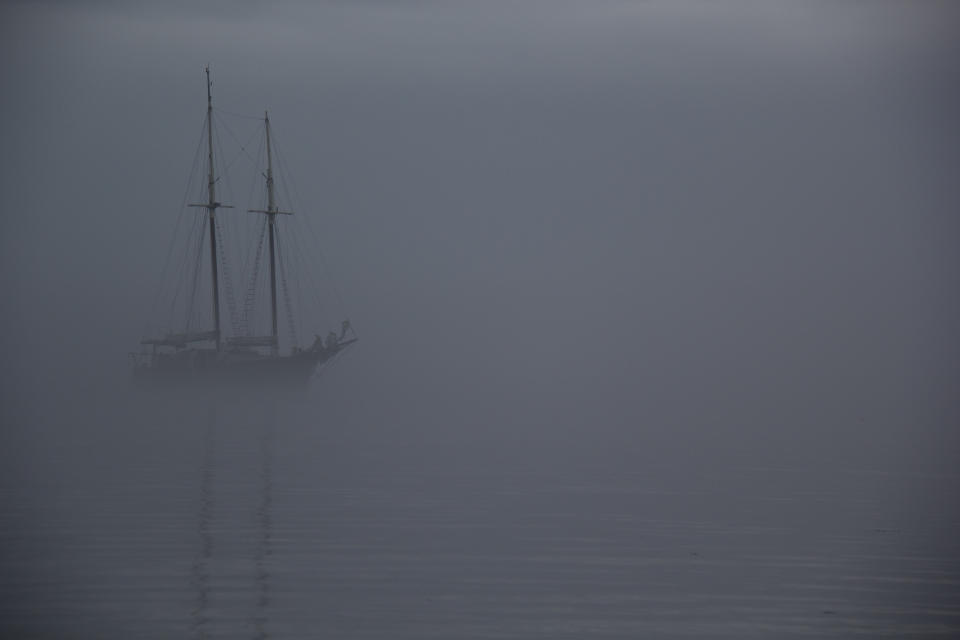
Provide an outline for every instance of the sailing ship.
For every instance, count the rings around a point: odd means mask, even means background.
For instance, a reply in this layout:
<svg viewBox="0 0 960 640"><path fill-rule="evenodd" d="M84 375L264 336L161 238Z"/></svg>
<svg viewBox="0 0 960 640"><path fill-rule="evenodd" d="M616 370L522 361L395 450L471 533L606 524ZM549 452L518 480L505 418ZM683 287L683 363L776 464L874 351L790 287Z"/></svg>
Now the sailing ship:
<svg viewBox="0 0 960 640"><path fill-rule="evenodd" d="M267 168L260 174L265 178L266 207L247 211L264 217L251 270L252 274L242 312L236 311L231 288L227 288L232 331L225 331L222 320L221 295L225 278L229 278L225 254L227 250L218 217L219 210L233 208L218 201L217 188L219 178L216 174L214 159L214 113L211 90L210 69L206 67L207 107L205 124L206 150L206 202L187 205L201 211L204 220L195 222L199 242L193 243L194 257L187 260L195 265L186 313L180 329L143 337L140 351L133 354L135 381L146 383L249 383L260 386L301 387L322 367L330 363L358 339L348 320L340 322L339 332L331 330L324 339L317 335L310 346L302 347L297 342L289 296L286 302L290 330L281 352L281 336L278 324L278 294L290 296L278 244L280 221L293 215L291 211L280 210L277 201L269 113L263 114ZM268 251L269 275L269 334L257 335L249 320L255 301L265 234ZM194 311L200 289L208 293L211 315L199 320L210 324L197 328L197 315ZM209 253L209 289L199 287L202 253ZM278 292L278 271L282 290ZM208 251L202 246L208 241Z"/></svg>

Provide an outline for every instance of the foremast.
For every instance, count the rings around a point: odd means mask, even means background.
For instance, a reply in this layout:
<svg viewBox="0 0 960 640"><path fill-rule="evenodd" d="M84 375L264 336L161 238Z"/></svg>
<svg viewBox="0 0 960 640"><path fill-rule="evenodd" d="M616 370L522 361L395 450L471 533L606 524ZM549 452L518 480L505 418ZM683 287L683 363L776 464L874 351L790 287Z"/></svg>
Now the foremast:
<svg viewBox="0 0 960 640"><path fill-rule="evenodd" d="M216 200L216 184L214 164L213 137L213 116L210 73L209 65L205 67L207 81L207 96L208 100L206 125L208 146L208 176L207 183L208 201L204 204L193 204L189 206L206 208L208 212L209 227L213 316L215 341L217 351L221 350L221 332L219 292L218 258L215 213L218 208L231 208L230 205L223 205Z"/></svg>

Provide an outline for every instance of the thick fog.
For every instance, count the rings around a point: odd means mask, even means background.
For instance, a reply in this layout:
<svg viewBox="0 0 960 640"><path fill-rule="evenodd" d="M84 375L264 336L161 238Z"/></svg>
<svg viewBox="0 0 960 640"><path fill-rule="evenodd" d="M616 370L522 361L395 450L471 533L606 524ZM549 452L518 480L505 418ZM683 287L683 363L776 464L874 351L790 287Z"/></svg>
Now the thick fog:
<svg viewBox="0 0 960 640"><path fill-rule="evenodd" d="M130 395L128 359L148 323L205 111L204 65L212 69L214 107L237 115L269 114L304 215L311 217L342 306L361 340L287 407L289 421L276 427L316 447L288 453L318 461L297 478L317 489L347 473L385 481L410 469L510 473L648 472L654 485L722 469L800 469L810 473L894 474L870 494L891 523L863 523L863 530L906 527L921 520L956 594L960 440L960 83L959 11L951 2L527 2L122 3L12 2L0 9L2 152L2 457L8 555L38 548L35 560L13 562L6 591L19 593L5 615L25 634L31 597L18 587L72 556L68 548L33 540L53 518L52 485L125 482L125 461L142 455L174 468L200 449L178 450L158 430L185 434L159 417L158 401ZM342 624L341 637L387 637L387 630ZM445 637L487 637L477 629L451 621ZM745 491L776 482L756 472ZM553 509L573 509L579 499L559 496ZM61 581L81 585L85 578L65 569ZM761 628L745 627L736 633L771 638ZM936 627L956 633L956 617ZM794 518L817 518L799 506Z"/></svg>

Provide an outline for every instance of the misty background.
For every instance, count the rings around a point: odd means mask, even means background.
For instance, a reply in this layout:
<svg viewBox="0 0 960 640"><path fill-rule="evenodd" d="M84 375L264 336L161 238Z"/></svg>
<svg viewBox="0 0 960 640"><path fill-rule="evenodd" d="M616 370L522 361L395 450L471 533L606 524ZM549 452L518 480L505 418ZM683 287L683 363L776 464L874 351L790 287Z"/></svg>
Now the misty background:
<svg viewBox="0 0 960 640"><path fill-rule="evenodd" d="M128 398L129 363L151 309L204 112L204 65L211 65L215 108L255 117L267 108L306 216L310 215L360 343L287 409L288 456L273 463L297 469L304 487L335 486L344 474L393 482L411 470L491 474L508 487L513 474L634 473L653 487L693 481L715 486L712 473L743 472L719 503L775 486L785 469L837 488L871 499L872 517L857 522L843 501L824 514L807 505L769 520L847 522L856 531L898 531L890 558L921 549L946 582L931 590L954 608L922 633L956 633L960 352L960 109L958 9L950 2L527 2L126 3L12 2L0 9L2 151L2 468L12 615L22 615L34 597L19 587L72 556L69 547L43 542L64 488L135 482L138 461L195 474L172 443L191 430L167 424ZM450 619L452 637L483 635ZM559 512L586 506L559 492ZM468 502L478 494L450 489L451 502ZM80 572L64 569L59 582L82 584ZM880 554L870 565L899 574ZM130 501L150 514L148 498Z"/></svg>

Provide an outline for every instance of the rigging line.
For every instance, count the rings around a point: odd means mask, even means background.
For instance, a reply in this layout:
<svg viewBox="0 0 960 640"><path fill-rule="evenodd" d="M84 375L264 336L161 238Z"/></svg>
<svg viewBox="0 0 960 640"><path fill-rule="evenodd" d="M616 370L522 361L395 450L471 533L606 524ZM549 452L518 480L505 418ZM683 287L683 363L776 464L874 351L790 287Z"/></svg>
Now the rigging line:
<svg viewBox="0 0 960 640"><path fill-rule="evenodd" d="M327 308L320 296L319 292L320 288L313 277L313 270L312 265L308 264L303 256L305 252L300 248L299 241L297 234L293 233L291 243L294 249L293 258L297 263L294 267L298 273L306 273L306 276L309 281L310 289L316 302L318 315L323 313Z"/></svg>
<svg viewBox="0 0 960 640"><path fill-rule="evenodd" d="M301 281L301 277L300 274L301 270L294 264L293 271L293 282L296 293L296 303L300 311L300 318L308 317L309 319L310 315L305 314L306 307L303 302L302 290L300 285ZM294 251L294 262L296 262L297 255ZM318 309L317 314L321 311Z"/></svg>
<svg viewBox="0 0 960 640"><path fill-rule="evenodd" d="M217 183L223 182L221 189L220 201L232 201L234 197L233 187L228 170L229 166L225 166L222 159L226 157L219 128L214 128L214 142L217 152L217 157L216 165L217 169L215 179Z"/></svg>
<svg viewBox="0 0 960 640"><path fill-rule="evenodd" d="M319 297L315 296L317 303L315 310L308 308L304 301L300 284L301 280L301 272L308 271L305 277L313 279L308 269L305 269L303 261L300 256L299 241L297 237L297 233L293 232L285 239L286 245L292 257L287 258L290 264L293 272L294 284L297 291L297 297L296 301L301 311L301 317L305 317L312 318L311 330L317 330L316 322L321 320L324 309L324 305L320 302Z"/></svg>
<svg viewBox="0 0 960 640"><path fill-rule="evenodd" d="M181 304L181 295L187 295L183 292L190 287L191 280L189 273L194 261L192 254L195 245L196 229L196 220L184 246L183 257L176 276L175 287L170 303L170 313L167 325L168 332L173 332L178 329L183 329L179 311Z"/></svg>
<svg viewBox="0 0 960 640"><path fill-rule="evenodd" d="M252 276L245 297L243 315L243 325L249 330L248 320L253 307L255 303L257 283L259 272L264 241L267 229L268 222L265 217L257 245L256 254L254 259Z"/></svg>
<svg viewBox="0 0 960 640"><path fill-rule="evenodd" d="M171 300L170 318L168 324L170 330L182 329L182 324L175 320L177 304L184 284L189 282L188 275L190 266L196 254L192 255L193 249L193 239L199 237L196 242L201 243L205 232L206 215L195 215L191 229L187 236L187 240L183 245L183 255L175 280L175 287L173 296ZM191 177L191 184L200 190L200 200L204 197L197 180L197 165L195 161ZM207 131L207 123L205 118L201 131L201 147L204 135ZM202 251L202 243L198 246ZM187 322L186 317L182 321Z"/></svg>
<svg viewBox="0 0 960 640"><path fill-rule="evenodd" d="M215 218L215 224L219 241L218 246L223 276L224 293L226 294L228 309L230 316L231 326L235 335L239 335L239 322L228 261L225 250L223 234L219 218Z"/></svg>
<svg viewBox="0 0 960 640"><path fill-rule="evenodd" d="M172 327L176 324L177 310L177 306L186 272L189 262L189 251L192 245L193 234L192 230L188 237L183 258L175 280L175 287L173 294L169 300L169 308L167 320L165 326L168 331L172 331Z"/></svg>
<svg viewBox="0 0 960 640"><path fill-rule="evenodd" d="M193 275L191 281L190 297L185 302L183 322L172 326L172 330L180 329L186 332L195 318L194 313L196 294L199 281L200 268L202 261L206 231L206 216L198 216L197 220L195 238L196 236L195 245L192 249L194 261L193 266ZM184 274L181 278L181 283L186 276L187 264L184 264Z"/></svg>
<svg viewBox="0 0 960 640"><path fill-rule="evenodd" d="M263 120L262 116L253 116L241 114L233 112L217 107L213 111L234 117L249 119L258 120Z"/></svg>
<svg viewBox="0 0 960 640"><path fill-rule="evenodd" d="M197 301L197 293L200 283L200 266L203 261L203 238L201 237L200 243L197 247L197 258L193 268L193 277L190 288L190 296L187 300L186 307L184 315L185 319L182 325L184 333L189 333L191 325L195 323L198 328L203 326L203 323L195 312Z"/></svg>
<svg viewBox="0 0 960 640"><path fill-rule="evenodd" d="M201 127L201 132L195 152L193 162L187 180L172 238L168 248L158 287L144 331L144 335L148 333L150 323L155 316L160 299L163 297L163 290L166 280L166 276L167 272L176 242L177 237L186 208L186 201L189 195L189 191L195 178L196 167L200 156L200 150L202 146L203 136L205 125Z"/></svg>
<svg viewBox="0 0 960 640"><path fill-rule="evenodd" d="M284 254L281 250L281 243L277 236L276 251L281 278L282 291L291 335L291 348L299 345L294 322L286 276L286 271L284 259Z"/></svg>
<svg viewBox="0 0 960 640"><path fill-rule="evenodd" d="M294 259L299 261L296 267L298 273L305 272L319 313L324 311L329 308L329 305L324 303L320 295L321 288L313 276L314 266L307 261L305 256L309 253L304 251L300 245L300 235L295 233L291 235L294 252ZM345 311L341 303L339 308L333 311L333 313L340 313Z"/></svg>
<svg viewBox="0 0 960 640"><path fill-rule="evenodd" d="M222 225L220 218L216 216L215 221L218 239L218 249L223 272L223 282L226 295L231 326L235 335L239 334L239 318L236 307L230 261L226 249L232 242L229 231L230 224ZM225 169L219 173L224 179L224 192L232 199L234 194L231 179ZM220 153L220 157L223 157L222 143L219 131L214 129L215 143Z"/></svg>
<svg viewBox="0 0 960 640"><path fill-rule="evenodd" d="M247 153L246 149L258 134L261 134L259 128L253 132L245 144L241 143L239 139L232 130L221 118L217 117L217 121L220 126L225 129L238 145L240 150L234 157L225 167L224 172L230 169L236 161L241 155L245 155L256 168L256 160Z"/></svg>
<svg viewBox="0 0 960 640"><path fill-rule="evenodd" d="M297 318L304 319L309 322L311 318L315 319L318 313L312 313L303 305L302 298L299 294L299 269L297 265L297 255L295 247L295 234L291 234L289 239L285 237L285 249L289 248L293 256L288 258L288 263L290 267L290 271L288 279L288 286L291 306L297 313Z"/></svg>
<svg viewBox="0 0 960 640"><path fill-rule="evenodd" d="M251 259L255 244L246 240L243 244L245 248L242 275L243 281L249 280L245 295L242 323L250 335L256 335L256 331L250 334L251 320L253 325L257 325L256 302L258 292L263 244L267 227L268 218L257 215L247 215L244 219L245 240L249 238L257 237L256 252L251 265ZM250 186L246 202L251 206L256 205L256 209L263 210L267 209L267 187L259 178L261 163L253 162L255 172L259 174L253 179L249 181ZM255 158L259 160L265 155L265 127L257 127L256 131L259 135ZM254 191L259 187L260 193L259 203L254 201Z"/></svg>
<svg viewBox="0 0 960 640"><path fill-rule="evenodd" d="M216 172L215 182L223 181L223 186L221 189L221 201L226 200L228 201L234 198L233 187L228 170L229 167L225 167L222 160L218 160L217 164L220 170ZM226 157L223 147L222 140L218 129L214 129L214 143L218 152L217 157L219 159Z"/></svg>
<svg viewBox="0 0 960 640"><path fill-rule="evenodd" d="M331 286L340 309L348 316L347 309L336 283L336 273L327 261L317 234L312 225L309 216L304 212L303 216L304 220L304 224L311 236L316 248L316 252L320 260L322 268L328 273ZM299 193L297 193L295 183L292 190L288 188L285 177L288 172L285 158L280 152L277 146L274 143L274 149L278 159L278 163L280 167L281 182L283 189L291 195L296 197L296 200L299 204ZM353 324L351 320L351 328L353 328Z"/></svg>
<svg viewBox="0 0 960 640"><path fill-rule="evenodd" d="M265 201L266 199L266 186L261 184L259 180L250 180L250 187L245 202L249 204L254 204L253 195L255 190L259 185L261 189L261 199L256 208L262 210L266 209ZM259 216L250 216L248 213L244 218L244 236L245 240L253 236L253 230L259 227ZM252 246L248 241L243 244L246 248L244 256L243 268L243 275L245 278L249 268ZM264 143L264 136L261 134L258 146L256 157L260 158Z"/></svg>
<svg viewBox="0 0 960 640"><path fill-rule="evenodd" d="M184 327L184 332L189 333L191 323L194 318L194 311L199 280L199 276L201 269L203 249L203 242L205 238L205 234L201 233L198 243L196 254L196 260L194 266L191 290L190 296L187 302L186 315L186 319ZM197 327L203 326L197 317ZM205 223L202 228L206 227Z"/></svg>
<svg viewBox="0 0 960 640"><path fill-rule="evenodd" d="M196 215L193 220L193 224L185 242L183 246L183 256L176 276L174 293L172 298L168 326L171 330L182 328L175 320L177 303L191 263L191 254L193 247L193 239L199 232L200 238L197 242L201 243L205 231L206 215ZM196 174L197 162L195 161L191 175L190 186L202 187L196 181ZM201 145L207 131L207 123L204 117L204 123L201 129ZM200 188L200 201L204 196ZM200 248L202 252L202 243Z"/></svg>
<svg viewBox="0 0 960 640"><path fill-rule="evenodd" d="M205 231L204 223L205 221L205 216L196 216L190 232L184 245L183 256L175 279L176 285L173 296L170 302L170 314L168 322L168 326L172 331L176 326L176 322L174 318L176 314L176 307L187 273L191 260L191 255L193 251L193 238L200 234L198 251L202 252L202 242Z"/></svg>
<svg viewBox="0 0 960 640"><path fill-rule="evenodd" d="M230 222L225 222L223 228L225 246L230 246L239 247L244 245L248 234L240 234L243 228L243 224L235 219L235 215L228 216ZM220 174L224 182L224 191L228 201L236 201L236 194L228 165L222 169ZM217 130L217 136L216 143L220 152L220 157L225 157L223 150L222 139ZM241 268L244 268L245 260L241 264ZM227 264L231 263L229 256ZM239 233L241 237L236 237Z"/></svg>

